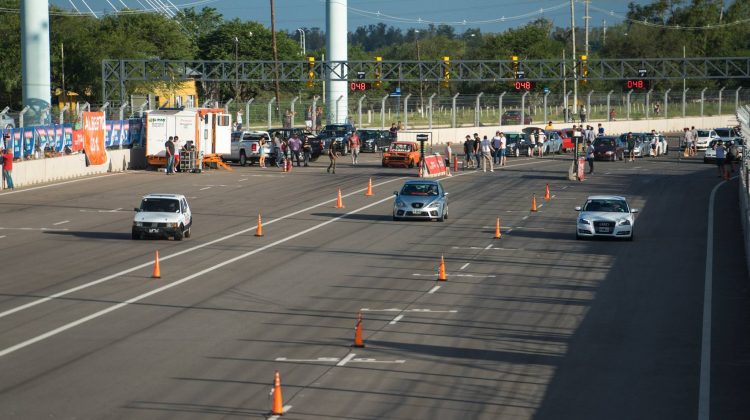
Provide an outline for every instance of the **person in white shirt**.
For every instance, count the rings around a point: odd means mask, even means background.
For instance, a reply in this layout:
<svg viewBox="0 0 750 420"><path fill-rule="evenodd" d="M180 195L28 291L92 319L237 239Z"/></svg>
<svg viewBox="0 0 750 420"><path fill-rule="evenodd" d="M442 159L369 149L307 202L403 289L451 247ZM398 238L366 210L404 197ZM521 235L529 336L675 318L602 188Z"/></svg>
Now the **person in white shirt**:
<svg viewBox="0 0 750 420"><path fill-rule="evenodd" d="M445 152L445 161L446 173L449 177L451 175L450 170L451 160L452 162L453 157L452 152L451 143L450 141L446 143Z"/></svg>
<svg viewBox="0 0 750 420"><path fill-rule="evenodd" d="M500 145L500 166L505 166L506 164L507 142L507 140L503 133L501 132L499 133Z"/></svg>
<svg viewBox="0 0 750 420"><path fill-rule="evenodd" d="M546 136L544 132L544 131L538 129L536 132L537 134L537 141L538 155L539 157L543 157L544 148L544 144L546 140Z"/></svg>
<svg viewBox="0 0 750 420"><path fill-rule="evenodd" d="M535 153L537 144L536 139L536 137L534 131L532 131L528 133L529 141L530 145L528 151L528 155L529 157L533 157Z"/></svg>
<svg viewBox="0 0 750 420"><path fill-rule="evenodd" d="M482 158L482 167L484 172L488 171L487 170L487 164L489 163L491 173L494 172L494 168L493 163L491 156L493 149L491 142L485 135L480 143L480 150Z"/></svg>

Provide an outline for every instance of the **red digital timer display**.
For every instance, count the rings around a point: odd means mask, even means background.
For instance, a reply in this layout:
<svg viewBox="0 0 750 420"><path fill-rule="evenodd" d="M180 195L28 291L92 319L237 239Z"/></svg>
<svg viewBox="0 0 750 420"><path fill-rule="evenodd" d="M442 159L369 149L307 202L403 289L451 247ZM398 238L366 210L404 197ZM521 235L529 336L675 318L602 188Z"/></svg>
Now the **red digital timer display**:
<svg viewBox="0 0 750 420"><path fill-rule="evenodd" d="M650 81L642 79L629 79L625 81L625 86L627 90L643 90L650 89Z"/></svg>
<svg viewBox="0 0 750 420"><path fill-rule="evenodd" d="M354 92L357 91L364 91L369 90L371 86L370 83L366 82L350 82L350 90Z"/></svg>
<svg viewBox="0 0 750 420"><path fill-rule="evenodd" d="M534 89L535 85L536 84L532 81L526 80L521 80L523 81L518 81L514 82L514 86L515 90L520 91L529 91Z"/></svg>

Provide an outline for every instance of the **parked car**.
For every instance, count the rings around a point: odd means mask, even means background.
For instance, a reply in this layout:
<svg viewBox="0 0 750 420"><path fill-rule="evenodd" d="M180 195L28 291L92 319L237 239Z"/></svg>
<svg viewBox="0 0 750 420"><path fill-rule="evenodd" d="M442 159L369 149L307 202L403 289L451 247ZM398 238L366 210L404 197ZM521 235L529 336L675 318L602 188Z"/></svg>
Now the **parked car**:
<svg viewBox="0 0 750 420"><path fill-rule="evenodd" d="M501 125L527 125L532 123L532 119L529 112L525 113L523 123L521 120L521 110L508 110L503 113L501 117Z"/></svg>
<svg viewBox="0 0 750 420"><path fill-rule="evenodd" d="M711 140L719 139L719 136L714 129L699 129L697 131L696 148L699 150L705 150L708 146Z"/></svg>
<svg viewBox="0 0 750 420"><path fill-rule="evenodd" d="M261 150L260 149L260 139L264 137L270 142L270 136L268 132L264 131L236 131L231 133L230 154L224 154L221 156L223 161L233 161L238 163L242 166L259 162Z"/></svg>
<svg viewBox="0 0 750 420"><path fill-rule="evenodd" d="M722 141L725 147L729 147L733 144L737 144L738 153L735 157L735 161L741 161L744 150L743 140L741 137L737 137L726 141L718 139L712 140L707 147L704 152L704 157L703 159L704 163L712 163L716 162L716 152L715 147L718 142Z"/></svg>
<svg viewBox="0 0 750 420"><path fill-rule="evenodd" d="M132 239L136 240L148 237L172 237L177 241L191 237L192 215L186 197L180 194L148 194L141 199L140 207L134 208L135 212L132 229Z"/></svg>
<svg viewBox="0 0 750 420"><path fill-rule="evenodd" d="M574 208L578 212L576 224L576 240L588 237L599 237L622 238L633 241L634 235L635 216L639 209L631 209L624 197L620 196L598 195L588 197L586 203L581 207Z"/></svg>
<svg viewBox="0 0 750 420"><path fill-rule="evenodd" d="M317 160L321 154L324 148L320 140L315 137L317 136L305 128L301 127L296 128L274 128L268 129L268 132L271 137L278 135L282 139L287 139L291 138L293 134L297 134L299 139L303 140L305 137L309 139L311 146L311 161ZM271 148L268 157L270 162L276 161L276 151Z"/></svg>
<svg viewBox="0 0 750 420"><path fill-rule="evenodd" d="M572 135L573 129L563 129L561 130L550 130L546 131L547 137L551 137L551 133L556 133L560 138L562 143L561 148L562 152L569 152L574 150L575 146Z"/></svg>
<svg viewBox="0 0 750 420"><path fill-rule="evenodd" d="M400 166L412 168L418 164L420 157L419 146L417 142L407 141L395 141L390 146L383 154L382 163L382 167Z"/></svg>
<svg viewBox="0 0 750 420"><path fill-rule="evenodd" d="M648 156L650 152L650 142L646 140L646 133L632 133L633 138L635 139L634 154L635 157L641 157ZM630 151L627 144L627 134L623 134L619 137L622 142L626 154L629 155Z"/></svg>
<svg viewBox="0 0 750 420"><path fill-rule="evenodd" d="M735 128L729 127L724 128L715 128L714 130L721 140L732 140L735 138L740 136L739 132Z"/></svg>
<svg viewBox="0 0 750 420"><path fill-rule="evenodd" d="M390 145L392 141L391 135L389 130L382 130L364 129L362 130L357 130L360 140L361 145L360 150L362 152L376 152L387 149Z"/></svg>
<svg viewBox="0 0 750 420"><path fill-rule="evenodd" d="M616 137L604 136L602 137L598 137L593 141L594 153L594 158L597 160L609 160L607 161L623 160L625 155L625 146L620 138Z"/></svg>
<svg viewBox="0 0 750 420"><path fill-rule="evenodd" d="M656 155L659 156L668 154L668 141L664 135L656 133L657 139ZM648 133L645 137L650 146L653 139L652 133Z"/></svg>
<svg viewBox="0 0 750 420"><path fill-rule="evenodd" d="M516 132L505 132L506 142L506 156L512 156L519 157L521 153L520 151L520 147L523 142L526 138L526 136L524 133Z"/></svg>
<svg viewBox="0 0 750 420"><path fill-rule="evenodd" d="M353 126L349 124L330 124L325 126L318 134L317 139L320 140L323 151L327 149L331 141L337 141L337 150L341 151L341 156L348 154L349 151L348 146L348 139L354 130Z"/></svg>
<svg viewBox="0 0 750 420"><path fill-rule="evenodd" d="M554 154L552 153L558 154L562 153L562 140L558 133L551 132L546 136L546 140L544 143L544 154Z"/></svg>
<svg viewBox="0 0 750 420"><path fill-rule="evenodd" d="M448 218L449 213L447 196L448 194L444 189L440 182L435 180L420 180L407 180L400 191L394 191L395 197L393 211L393 220L410 219L436 220L441 222Z"/></svg>

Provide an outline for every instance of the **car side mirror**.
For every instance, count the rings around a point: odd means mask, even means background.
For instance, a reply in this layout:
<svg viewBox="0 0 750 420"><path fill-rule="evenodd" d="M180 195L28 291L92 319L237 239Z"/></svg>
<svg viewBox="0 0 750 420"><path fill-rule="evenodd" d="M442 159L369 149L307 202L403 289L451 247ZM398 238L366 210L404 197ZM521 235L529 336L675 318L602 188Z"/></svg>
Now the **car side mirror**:
<svg viewBox="0 0 750 420"><path fill-rule="evenodd" d="M140 210L141 209L137 208L132 209L136 212L140 212Z"/></svg>
<svg viewBox="0 0 750 420"><path fill-rule="evenodd" d="M393 194L396 196L400 195L399 194L399 192L397 191L393 191Z"/></svg>
<svg viewBox="0 0 750 420"><path fill-rule="evenodd" d="M637 209L631 209L631 213L636 214L634 213L639 213L639 209L635 208Z"/></svg>
<svg viewBox="0 0 750 420"><path fill-rule="evenodd" d="M578 206L576 208L575 206L575 211L580 211L578 212L582 211L582 207Z"/></svg>
<svg viewBox="0 0 750 420"><path fill-rule="evenodd" d="M448 192L444 192L445 197L446 196L450 194Z"/></svg>

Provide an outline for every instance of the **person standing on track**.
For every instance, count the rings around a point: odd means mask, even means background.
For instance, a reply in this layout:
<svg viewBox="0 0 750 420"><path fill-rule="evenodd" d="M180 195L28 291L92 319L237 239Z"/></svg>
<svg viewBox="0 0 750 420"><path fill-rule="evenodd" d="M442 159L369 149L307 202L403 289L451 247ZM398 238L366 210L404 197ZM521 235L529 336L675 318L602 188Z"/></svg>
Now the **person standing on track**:
<svg viewBox="0 0 750 420"><path fill-rule="evenodd" d="M479 170L479 168L481 164L480 160L481 158L481 153L480 148L481 140L478 134L479 133L474 133L474 139L472 148L473 156L475 157L476 163L476 170Z"/></svg>
<svg viewBox="0 0 750 420"><path fill-rule="evenodd" d="M353 165L358 165L358 155L359 157L361 143L360 142L360 138L356 129L355 129L348 139L348 144L351 155Z"/></svg>
<svg viewBox="0 0 750 420"><path fill-rule="evenodd" d="M487 172L487 166L489 163L490 171L494 172L493 162L491 158L493 151L494 153L494 149L490 141L485 134L480 143L480 149L482 158L482 162L483 172Z"/></svg>
<svg viewBox="0 0 750 420"><path fill-rule="evenodd" d="M594 147L591 141L589 139L587 142L586 155L586 159L588 162L589 167L589 171L588 174L593 174L594 168Z"/></svg>
<svg viewBox="0 0 750 420"><path fill-rule="evenodd" d="M635 146L636 142L634 137L633 136L631 131L627 135L626 139L629 155L629 162L634 162L635 154Z"/></svg>
<svg viewBox="0 0 750 420"><path fill-rule="evenodd" d="M301 144L303 156L303 162L305 167L308 167L311 157L312 147L310 141L310 139L305 135L303 139L302 140L302 144Z"/></svg>
<svg viewBox="0 0 750 420"><path fill-rule="evenodd" d="M450 168L451 162L453 157L452 152L451 144L452 144L449 140L446 144L445 151L445 160L446 174L451 177Z"/></svg>
<svg viewBox="0 0 750 420"><path fill-rule="evenodd" d="M172 174L174 167L174 161L175 147L174 145L173 136L169 136L168 140L165 143L165 150L167 162L165 169L166 175Z"/></svg>
<svg viewBox="0 0 750 420"><path fill-rule="evenodd" d="M14 186L12 177L13 161L13 153L10 148L5 148L2 152L2 176L5 181L5 185L7 189L14 190Z"/></svg>
<svg viewBox="0 0 750 420"><path fill-rule="evenodd" d="M296 159L297 167L301 167L301 161L300 150L302 145L297 133L294 133L288 142L288 146L291 152L292 165Z"/></svg>
<svg viewBox="0 0 750 420"><path fill-rule="evenodd" d="M466 167L470 169L473 165L472 164L472 160L473 142L470 135L466 135L466 137L464 143L463 143L465 158Z"/></svg>
<svg viewBox="0 0 750 420"><path fill-rule="evenodd" d="M329 143L328 150L328 155L330 162L328 167L327 172L335 174L337 155L337 148L335 139L332 138Z"/></svg>
<svg viewBox="0 0 750 420"><path fill-rule="evenodd" d="M495 135L492 139L492 146L494 150L493 155L493 164L496 165L499 163L500 159L500 132L498 131L497 130Z"/></svg>
<svg viewBox="0 0 750 420"><path fill-rule="evenodd" d="M724 146L722 141L718 141L714 147L716 154L716 162L718 169L719 173L719 177L724 177L724 163L726 156L726 150Z"/></svg>
<svg viewBox="0 0 750 420"><path fill-rule="evenodd" d="M259 150L260 154L259 159L259 167L264 168L266 168L266 159L268 155L268 140L266 136L264 136L260 138L259 143Z"/></svg>
<svg viewBox="0 0 750 420"><path fill-rule="evenodd" d="M503 132L499 132L500 144L500 152L499 150L500 158L500 166L505 166L506 164L507 144L507 140Z"/></svg>
<svg viewBox="0 0 750 420"><path fill-rule="evenodd" d="M537 139L538 157L543 157L544 150L546 138L544 131L537 129L536 131Z"/></svg>

